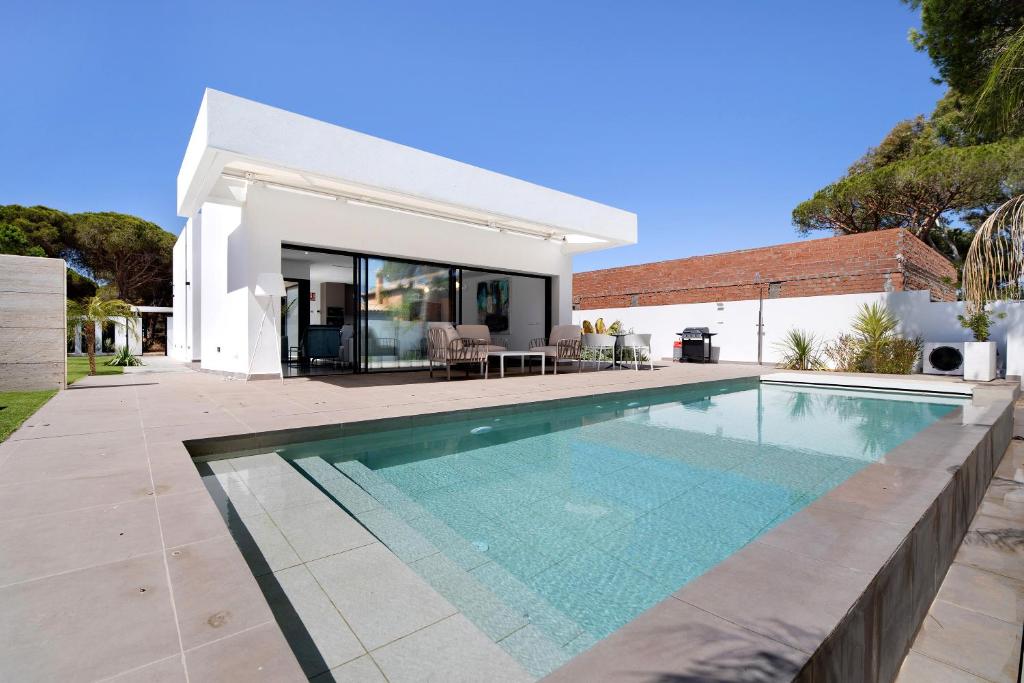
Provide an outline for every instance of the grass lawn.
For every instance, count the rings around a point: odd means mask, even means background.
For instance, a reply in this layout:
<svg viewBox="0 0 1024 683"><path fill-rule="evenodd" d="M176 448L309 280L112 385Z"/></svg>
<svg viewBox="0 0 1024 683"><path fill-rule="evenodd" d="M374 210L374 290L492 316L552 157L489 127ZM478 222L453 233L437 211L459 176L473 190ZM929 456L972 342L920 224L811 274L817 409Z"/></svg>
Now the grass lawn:
<svg viewBox="0 0 1024 683"><path fill-rule="evenodd" d="M29 417L52 397L57 392L54 390L47 390L43 391L9 392L0 392L0 442L4 441L14 431Z"/></svg>
<svg viewBox="0 0 1024 683"><path fill-rule="evenodd" d="M89 374L89 365L87 356L69 356L67 359L67 384L69 385ZM122 374L123 368L119 366L108 366L104 364L108 357L96 357L96 367L97 375L107 375Z"/></svg>

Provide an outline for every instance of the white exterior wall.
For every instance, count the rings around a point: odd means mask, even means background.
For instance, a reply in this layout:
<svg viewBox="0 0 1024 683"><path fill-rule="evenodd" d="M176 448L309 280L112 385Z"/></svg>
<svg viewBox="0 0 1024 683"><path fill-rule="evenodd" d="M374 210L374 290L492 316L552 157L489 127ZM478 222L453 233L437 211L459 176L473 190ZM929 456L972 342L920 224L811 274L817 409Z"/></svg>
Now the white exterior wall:
<svg viewBox="0 0 1024 683"><path fill-rule="evenodd" d="M255 285L256 275L250 276L250 248L260 246L253 243L242 222L242 206L206 202L201 209L203 227L199 236L201 281L199 304L200 309L199 354L202 368L231 373L245 373L248 367L251 321L257 308L252 289ZM265 372L277 372L277 366Z"/></svg>
<svg viewBox="0 0 1024 683"><path fill-rule="evenodd" d="M764 333L763 356L765 363L776 363L779 358L778 344L790 329L798 328L814 333L820 340L829 341L850 330L850 324L859 307L864 303L883 302L901 320L901 333L910 336L920 335L925 341L946 342L971 341L971 333L960 326L956 316L963 312L963 302L931 302L927 291L900 292L764 299ZM606 323L621 319L626 329L652 334L652 350L655 358L670 358L677 332L689 326L705 326L719 335L712 339L716 357L723 361L757 362L758 300L722 302L720 311L716 303L683 304L574 311L573 322L578 323L603 317ZM1008 374L1021 374L1024 369L1024 302L994 303L994 312L1007 314L1005 318L996 320L992 328L992 340L996 342L1001 366L1006 366Z"/></svg>
<svg viewBox="0 0 1024 683"><path fill-rule="evenodd" d="M512 235L492 233L433 219L287 193L255 185L247 190L244 208L208 203L203 208L203 337L202 368L245 373L245 348L254 351L265 300L257 301L251 292L261 272L281 272L281 242L472 267L526 272L553 276L552 324L571 321L571 292L572 258L559 244ZM277 337L278 316L274 312L264 324L263 337L252 368L253 374L269 374L278 372ZM228 322L238 303L242 287L248 300L248 320ZM239 329L246 329L247 343L225 350L237 340ZM210 216L213 206L218 207L216 219ZM215 264L228 264L226 271Z"/></svg>
<svg viewBox="0 0 1024 683"><path fill-rule="evenodd" d="M488 273L471 276L462 275L462 307L461 314L463 323L477 324L477 309L476 292L478 283L487 281L505 279L509 279L509 332L506 337L510 349L527 349L532 339L547 337L549 332L545 327L545 282L541 279Z"/></svg>
<svg viewBox="0 0 1024 683"><path fill-rule="evenodd" d="M201 230L201 215L197 214L187 221L175 244L173 252L173 316L169 318L168 329L168 355L182 362L191 362L200 359L201 314L199 297L201 278L201 253L199 241ZM177 324L170 326L171 319L177 320Z"/></svg>

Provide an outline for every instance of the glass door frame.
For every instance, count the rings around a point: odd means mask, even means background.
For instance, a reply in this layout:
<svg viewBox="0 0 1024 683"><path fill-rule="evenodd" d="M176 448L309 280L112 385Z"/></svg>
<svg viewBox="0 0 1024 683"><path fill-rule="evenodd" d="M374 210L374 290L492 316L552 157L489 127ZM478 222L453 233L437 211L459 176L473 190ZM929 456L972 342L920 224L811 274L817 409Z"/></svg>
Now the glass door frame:
<svg viewBox="0 0 1024 683"><path fill-rule="evenodd" d="M363 284L368 281L368 260L374 259L449 269L449 310L453 325L462 324L463 271L468 270L497 275L528 277L544 280L545 286L545 335L552 327L552 276L546 275L502 270L470 265L444 263L379 254L335 249L282 242L280 248L298 250L349 257L353 259L353 283L356 305L353 314L353 325L356 332L353 336L353 355L356 360L352 372L358 374L384 372L423 372L423 367L369 368L363 340L368 339L369 325L362 297ZM288 278L294 282L298 279Z"/></svg>

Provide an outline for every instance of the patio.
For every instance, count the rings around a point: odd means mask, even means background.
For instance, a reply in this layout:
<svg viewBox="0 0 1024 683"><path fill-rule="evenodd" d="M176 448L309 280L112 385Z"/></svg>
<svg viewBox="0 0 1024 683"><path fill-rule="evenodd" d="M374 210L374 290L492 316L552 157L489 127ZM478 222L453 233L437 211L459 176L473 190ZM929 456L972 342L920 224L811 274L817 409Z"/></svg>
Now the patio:
<svg viewBox="0 0 1024 683"><path fill-rule="evenodd" d="M669 366L653 372L591 372L464 381L429 380L427 372L244 383L201 372L139 373L83 379L48 403L0 448L0 542L5 550L0 565L0 677L10 680L42 679L95 680L131 673L131 678L183 679L186 666L190 680L305 680L260 590L183 445L184 440L248 435L254 432L333 425L341 422L473 408L628 389L755 375L757 366Z"/></svg>
<svg viewBox="0 0 1024 683"><path fill-rule="evenodd" d="M45 406L0 448L0 542L6 551L0 564L0 672L5 679L132 679L201 680L306 680L267 601L182 442L197 439L218 439L217 448L251 447L255 433L337 425L344 422L449 411L763 374L766 369L753 365L684 365L661 366L652 372L576 372L463 381L430 380L425 372L244 383L198 372L150 372L84 379ZM328 664L334 674L365 680L383 670L389 681L417 680L451 660L442 646L454 637L471 644L478 641L465 621L442 601L403 632L389 632L358 646L349 641ZM792 647L764 640L754 624L742 628L705 613L701 628L724 628L735 637L733 658L778 650L789 671L807 657L801 642ZM564 672L564 676L596 666L615 649L595 649ZM383 546L347 539L349 551L370 555ZM661 663L682 670L687 664L673 655ZM866 521L845 536L875 532ZM628 642L633 634L624 632L615 642ZM1019 549L1009 550L1010 562L1019 557ZM826 525L813 532L831 534Z"/></svg>

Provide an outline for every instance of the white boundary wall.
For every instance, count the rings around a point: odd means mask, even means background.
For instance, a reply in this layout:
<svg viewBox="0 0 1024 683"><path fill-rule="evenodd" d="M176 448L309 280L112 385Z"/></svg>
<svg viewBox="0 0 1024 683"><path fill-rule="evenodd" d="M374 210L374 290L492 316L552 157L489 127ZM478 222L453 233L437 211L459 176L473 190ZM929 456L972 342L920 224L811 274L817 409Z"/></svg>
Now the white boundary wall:
<svg viewBox="0 0 1024 683"><path fill-rule="evenodd" d="M823 340L831 340L850 329L850 323L862 303L883 302L901 320L901 332L908 336L920 335L925 341L944 342L971 341L971 333L960 326L956 316L963 312L963 302L931 302L928 291L899 292L770 299L764 299L764 334L763 357L765 363L775 363L779 357L777 346L789 329L798 328L811 332ZM670 358L677 332L688 326L705 326L718 335L712 339L716 357L722 361L757 362L758 300L583 310L573 311L573 320L576 324L602 316L607 324L620 319L626 329L633 328L636 333L652 333L652 350L655 358ZM998 343L999 363L1011 375L1024 375L1024 302L996 303L993 310L1007 314L1005 318L996 320L992 329L992 340Z"/></svg>

